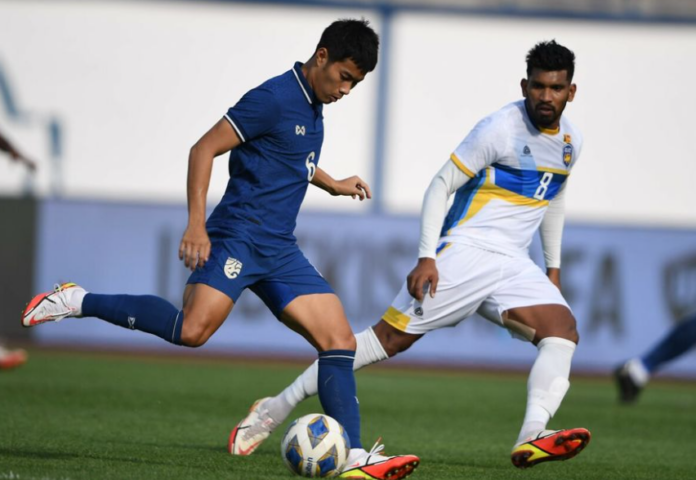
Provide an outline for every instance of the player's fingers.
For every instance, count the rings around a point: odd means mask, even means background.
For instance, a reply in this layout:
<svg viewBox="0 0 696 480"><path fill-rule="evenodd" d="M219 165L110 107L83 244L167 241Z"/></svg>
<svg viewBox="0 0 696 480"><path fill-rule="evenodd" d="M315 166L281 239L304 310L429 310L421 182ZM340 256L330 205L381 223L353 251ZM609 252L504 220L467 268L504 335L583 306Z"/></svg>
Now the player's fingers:
<svg viewBox="0 0 696 480"><path fill-rule="evenodd" d="M366 198L369 199L373 198L372 197L371 190L368 184L361 180L359 186L362 190L364 190Z"/></svg>
<svg viewBox="0 0 696 480"><path fill-rule="evenodd" d="M196 245L191 245L189 249L187 249L187 261L186 265L191 271L195 270L196 265L197 261L197 255L198 251Z"/></svg>
<svg viewBox="0 0 696 480"><path fill-rule="evenodd" d="M416 277L413 282L412 289L410 289L410 293L412 297L416 299L417 301L422 302L423 298L424 279L420 277Z"/></svg>
<svg viewBox="0 0 696 480"><path fill-rule="evenodd" d="M198 267L202 268L204 266L208 259L209 250L209 246L207 245L203 245L199 250L199 252L197 266Z"/></svg>
<svg viewBox="0 0 696 480"><path fill-rule="evenodd" d="M184 259L185 243L183 240L182 241L180 244L180 246L178 252L178 256L179 260L183 260Z"/></svg>
<svg viewBox="0 0 696 480"><path fill-rule="evenodd" d="M194 271L197 267L199 261L200 251L200 246L198 245L194 245L191 251L191 255L189 259L189 267L191 271Z"/></svg>
<svg viewBox="0 0 696 480"><path fill-rule="evenodd" d="M188 268L190 267L191 251L191 245L187 243L184 250L184 259L183 259L185 267Z"/></svg>
<svg viewBox="0 0 696 480"><path fill-rule="evenodd" d="M202 249L199 249L198 253L197 258L194 259L195 261L194 269L199 267L203 267L204 263L205 263L204 256Z"/></svg>
<svg viewBox="0 0 696 480"><path fill-rule="evenodd" d="M409 295L413 296L413 285L412 278L409 274L409 276L407 276L407 280L406 287L407 285L407 290L409 293Z"/></svg>
<svg viewBox="0 0 696 480"><path fill-rule="evenodd" d="M365 196L364 191L358 186L356 189L356 194L360 201L363 201Z"/></svg>
<svg viewBox="0 0 696 480"><path fill-rule="evenodd" d="M434 299L436 292L439 279L439 275L433 275L430 279L430 297Z"/></svg>

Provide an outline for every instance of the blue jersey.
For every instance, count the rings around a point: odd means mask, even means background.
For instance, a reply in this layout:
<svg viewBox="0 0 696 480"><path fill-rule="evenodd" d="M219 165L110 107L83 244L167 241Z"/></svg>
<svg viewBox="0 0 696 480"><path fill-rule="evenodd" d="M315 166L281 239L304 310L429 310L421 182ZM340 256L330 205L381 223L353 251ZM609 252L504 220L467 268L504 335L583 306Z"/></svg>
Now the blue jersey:
<svg viewBox="0 0 696 480"><path fill-rule="evenodd" d="M291 70L269 80L245 94L235 106L229 109L225 116L243 143L231 151L229 161L230 179L224 196L207 221L207 228L210 235L235 236L247 233L265 245L284 245L295 242L294 230L299 209L318 164L323 138L323 124L322 105L316 98L301 70L301 63L297 62Z"/></svg>

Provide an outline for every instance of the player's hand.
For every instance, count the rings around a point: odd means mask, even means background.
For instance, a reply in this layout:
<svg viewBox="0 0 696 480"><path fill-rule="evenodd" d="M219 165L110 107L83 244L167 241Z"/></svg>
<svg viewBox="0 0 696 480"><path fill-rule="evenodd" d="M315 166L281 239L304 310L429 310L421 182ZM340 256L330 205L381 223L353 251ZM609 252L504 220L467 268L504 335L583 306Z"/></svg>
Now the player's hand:
<svg viewBox="0 0 696 480"><path fill-rule="evenodd" d="M430 297L433 298L435 296L439 278L439 274L436 265L435 259L424 257L418 260L418 264L409 274L407 278L407 287L410 295L421 303L424 298L424 293L429 290Z"/></svg>
<svg viewBox="0 0 696 480"><path fill-rule="evenodd" d="M192 227L190 224L185 231L182 238L179 250L179 259L183 261L186 267L193 271L198 267L202 267L208 261L211 249L211 243L204 225Z"/></svg>
<svg viewBox="0 0 696 480"><path fill-rule="evenodd" d="M371 199L372 197L369 185L357 176L353 176L336 182L331 193L332 195L337 196L341 195L346 196L350 195L353 199L358 198L362 201L366 198Z"/></svg>

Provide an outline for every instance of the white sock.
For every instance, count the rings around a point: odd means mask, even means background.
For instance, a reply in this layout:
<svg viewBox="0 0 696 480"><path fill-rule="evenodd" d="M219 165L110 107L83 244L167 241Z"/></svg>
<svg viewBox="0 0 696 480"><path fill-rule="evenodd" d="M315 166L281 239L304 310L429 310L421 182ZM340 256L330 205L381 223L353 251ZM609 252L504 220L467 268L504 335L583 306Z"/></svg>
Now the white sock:
<svg viewBox="0 0 696 480"><path fill-rule="evenodd" d="M67 296L69 293L68 302L72 308L77 308L77 310L73 316L78 317L82 316L82 304L85 296L88 292L81 288L72 288L65 291Z"/></svg>
<svg viewBox="0 0 696 480"><path fill-rule="evenodd" d="M317 394L318 361L316 361L308 368L290 385L278 395L265 403L271 417L279 423L283 422L300 402L309 397ZM357 344L354 365L354 371L369 365L389 358L371 327L355 335Z"/></svg>
<svg viewBox="0 0 696 480"><path fill-rule="evenodd" d="M538 342L538 356L531 370L528 381L528 393L527 406L524 421L517 442L518 443L546 428L547 424L556 412L570 385L568 380L572 358L576 347L576 343L557 337L548 337Z"/></svg>
<svg viewBox="0 0 696 480"><path fill-rule="evenodd" d="M346 466L352 465L364 457L368 452L363 448L351 448L346 462Z"/></svg>
<svg viewBox="0 0 696 480"><path fill-rule="evenodd" d="M640 358L633 358L626 363L626 368L628 373L631 378L638 386L643 387L647 384L650 378L650 374L643 363Z"/></svg>

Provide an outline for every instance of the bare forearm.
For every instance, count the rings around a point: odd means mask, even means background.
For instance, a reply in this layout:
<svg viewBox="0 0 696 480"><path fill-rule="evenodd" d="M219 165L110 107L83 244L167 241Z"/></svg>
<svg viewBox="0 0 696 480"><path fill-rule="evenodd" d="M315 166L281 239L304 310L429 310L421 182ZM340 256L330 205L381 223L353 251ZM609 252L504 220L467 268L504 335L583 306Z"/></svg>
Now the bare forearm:
<svg viewBox="0 0 696 480"><path fill-rule="evenodd" d="M311 181L312 184L324 190L333 195L335 194L335 180L327 173L317 166L315 173Z"/></svg>
<svg viewBox="0 0 696 480"><path fill-rule="evenodd" d="M189 226L200 226L205 224L207 191L209 187L211 177L214 154L198 146L194 146L190 152L189 159L187 185L188 212L189 214Z"/></svg>

